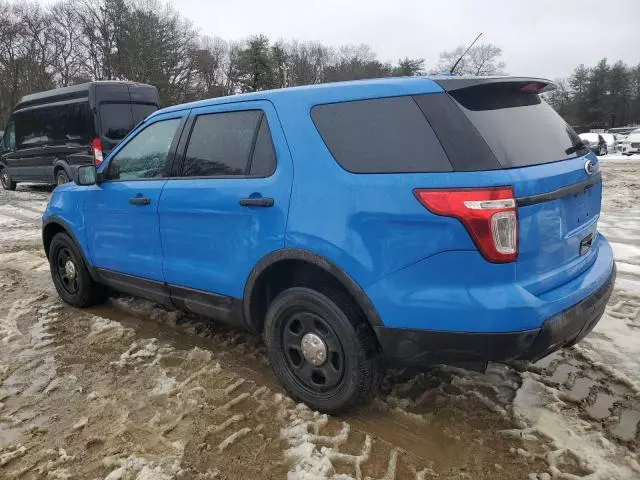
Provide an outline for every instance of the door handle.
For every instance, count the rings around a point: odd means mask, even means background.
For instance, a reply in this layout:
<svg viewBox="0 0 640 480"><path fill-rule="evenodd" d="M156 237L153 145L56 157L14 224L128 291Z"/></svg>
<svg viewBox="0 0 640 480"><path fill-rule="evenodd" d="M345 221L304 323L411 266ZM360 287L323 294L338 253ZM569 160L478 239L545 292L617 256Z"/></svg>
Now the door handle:
<svg viewBox="0 0 640 480"><path fill-rule="evenodd" d="M148 205L151 203L150 199L145 197L133 197L128 200L130 204L143 206Z"/></svg>
<svg viewBox="0 0 640 480"><path fill-rule="evenodd" d="M274 198L257 197L259 198L245 198L240 200L239 202L241 206L247 206L268 207L272 207L274 204Z"/></svg>

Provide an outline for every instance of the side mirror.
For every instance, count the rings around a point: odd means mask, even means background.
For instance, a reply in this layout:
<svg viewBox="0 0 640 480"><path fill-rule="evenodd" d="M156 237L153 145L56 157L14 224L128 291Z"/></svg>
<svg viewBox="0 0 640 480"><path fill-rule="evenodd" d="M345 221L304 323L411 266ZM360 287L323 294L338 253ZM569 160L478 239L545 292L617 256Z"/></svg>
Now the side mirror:
<svg viewBox="0 0 640 480"><path fill-rule="evenodd" d="M74 180L75 183L80 186L86 186L95 185L97 182L97 174L95 166L91 165L86 165L82 166L78 166L75 173Z"/></svg>

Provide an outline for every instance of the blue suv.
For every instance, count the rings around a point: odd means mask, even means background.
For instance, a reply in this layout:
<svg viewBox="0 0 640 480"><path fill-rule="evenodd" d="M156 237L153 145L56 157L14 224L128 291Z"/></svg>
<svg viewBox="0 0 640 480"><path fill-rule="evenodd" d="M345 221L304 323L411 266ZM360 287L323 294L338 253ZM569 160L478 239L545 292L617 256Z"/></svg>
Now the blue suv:
<svg viewBox="0 0 640 480"><path fill-rule="evenodd" d="M597 229L602 189L598 160L539 94L553 86L549 81L529 78L399 78L318 85L238 95L170 107L152 114L119 144L99 167L77 167L75 182L55 188L43 218L43 241L56 289L64 301L83 308L105 299L107 288L136 295L263 334L274 373L292 397L331 414L360 404L376 392L386 365L420 367L435 363L535 360L581 340L599 321L614 285L615 267L611 247Z"/></svg>

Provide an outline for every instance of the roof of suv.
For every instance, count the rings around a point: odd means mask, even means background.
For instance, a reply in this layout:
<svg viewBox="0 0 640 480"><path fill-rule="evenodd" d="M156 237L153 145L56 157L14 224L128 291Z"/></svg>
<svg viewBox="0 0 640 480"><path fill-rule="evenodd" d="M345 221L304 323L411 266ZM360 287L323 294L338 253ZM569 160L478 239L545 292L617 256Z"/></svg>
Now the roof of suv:
<svg viewBox="0 0 640 480"><path fill-rule="evenodd" d="M247 93L208 99L169 107L155 112L152 116L170 112L200 107L236 102L262 100L284 100L293 101L313 96L316 104L328 103L365 98L387 97L394 96L448 91L485 84L509 83L538 84L541 90L554 87L552 81L538 78L502 76L488 77L453 77L443 76L392 77L388 78L358 80L308 85Z"/></svg>

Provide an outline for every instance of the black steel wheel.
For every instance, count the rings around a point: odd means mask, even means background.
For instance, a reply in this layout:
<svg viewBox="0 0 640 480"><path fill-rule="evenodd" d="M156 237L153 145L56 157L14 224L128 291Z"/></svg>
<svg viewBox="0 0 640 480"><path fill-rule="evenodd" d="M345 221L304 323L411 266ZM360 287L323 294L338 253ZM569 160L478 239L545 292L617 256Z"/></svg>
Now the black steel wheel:
<svg viewBox="0 0 640 480"><path fill-rule="evenodd" d="M309 388L323 391L335 387L343 377L344 371L344 354L339 339L330 324L323 318L315 314L303 310L297 312L293 311L285 322L282 340L286 359L292 371L299 381Z"/></svg>
<svg viewBox="0 0 640 480"><path fill-rule="evenodd" d="M66 246L60 247L57 252L56 264L58 277L65 291L72 295L78 294L79 289L77 267L69 249Z"/></svg>
<svg viewBox="0 0 640 480"><path fill-rule="evenodd" d="M66 302L77 307L88 307L104 301L107 296L107 289L93 280L78 248L70 236L65 233L57 233L53 238L49 247L48 256L53 283L60 297Z"/></svg>
<svg viewBox="0 0 640 480"><path fill-rule="evenodd" d="M375 336L366 320L352 302L340 291L326 287L309 288L305 287L294 287L281 292L269 305L265 321L264 334L270 362L276 376L292 398L305 403L314 409L333 414L343 412L366 403L378 390L384 369L383 362Z"/></svg>

